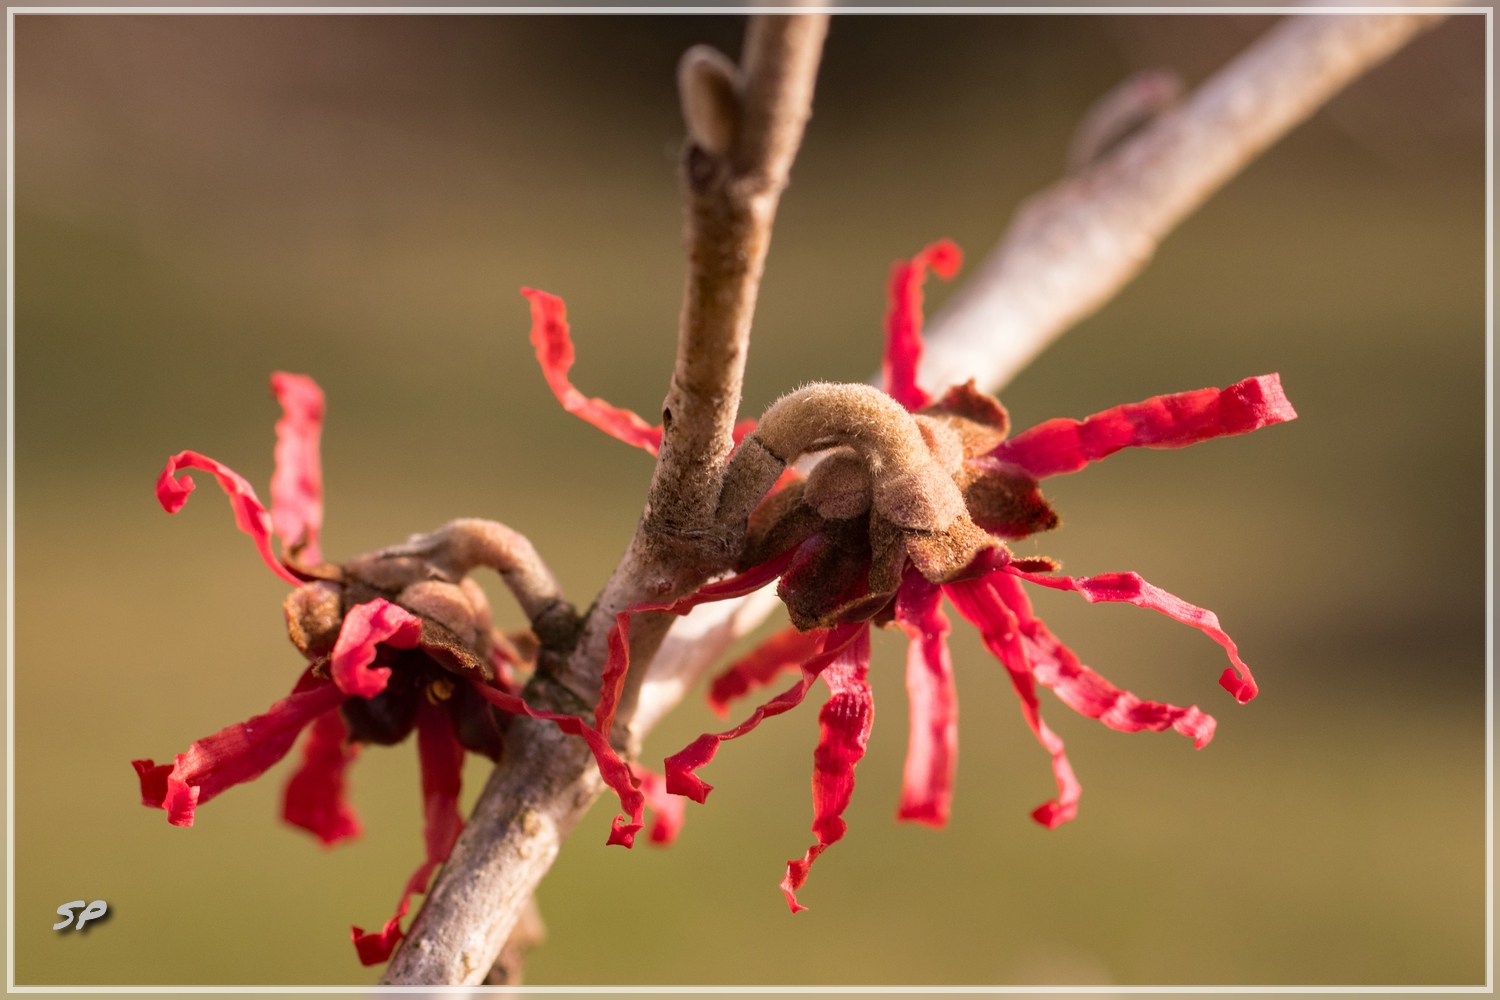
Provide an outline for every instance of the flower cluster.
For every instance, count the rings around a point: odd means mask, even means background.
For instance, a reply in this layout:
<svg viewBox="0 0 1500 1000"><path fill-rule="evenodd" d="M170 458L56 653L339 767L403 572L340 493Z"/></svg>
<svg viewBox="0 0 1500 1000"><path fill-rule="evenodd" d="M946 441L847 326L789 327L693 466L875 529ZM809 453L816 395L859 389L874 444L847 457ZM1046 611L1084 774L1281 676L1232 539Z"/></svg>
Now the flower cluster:
<svg viewBox="0 0 1500 1000"><path fill-rule="evenodd" d="M312 378L277 372L270 385L284 412L278 424L269 512L246 480L225 465L193 451L171 456L156 485L157 499L169 514L180 510L196 486L186 468L212 473L229 498L239 528L251 537L269 569L295 588L284 601L289 637L309 663L289 695L262 714L195 742L170 763L134 760L144 804L165 810L170 824L191 827L198 807L234 785L255 779L288 754L301 731L308 729L300 765L285 786L283 818L329 846L357 837L362 825L346 797L345 773L364 744L394 745L415 731L421 766L425 859L406 882L396 913L378 932L351 931L360 959L366 965L386 960L401 936L400 924L414 893L424 892L434 870L446 860L464 825L458 811L463 760L468 751L499 761L509 720L517 713L545 719L589 741L618 788L633 794L635 825L620 836L627 843L648 800L657 816L650 838L669 844L682 821L682 800L666 795L661 777L624 765L607 744L615 703L608 698L591 724L575 716L533 710L522 698L518 670L534 663L540 642L532 631L507 635L494 627L486 594L467 574L480 565L497 570L516 593L536 632L570 631L576 616L524 538L494 521L458 520L433 533L335 565L323 561L319 545L322 511L320 440L325 397ZM272 535L282 541L283 557L273 553Z"/></svg>
<svg viewBox="0 0 1500 1000"><path fill-rule="evenodd" d="M786 669L800 672L797 681L729 731L705 735L665 761L666 789L702 803L712 788L694 773L713 759L720 745L799 705L820 677L831 693L821 710L812 784L816 843L788 865L781 886L793 911L813 860L844 835L855 767L865 752L875 709L868 677L871 624L899 627L908 637L909 739L898 818L942 827L948 818L956 765L957 707L943 598L973 626L1009 674L1026 722L1051 757L1058 795L1032 812L1049 829L1076 817L1080 789L1060 739L1042 720L1035 685L1049 687L1071 708L1118 731L1177 730L1200 748L1211 740L1216 720L1198 709L1142 700L1093 672L1036 617L1021 582L1078 593L1088 601L1131 602L1196 627L1224 648L1230 661L1219 681L1241 704L1256 696L1255 681L1216 617L1126 572L1070 578L1049 558L1015 558L1005 544L1058 526L1058 517L1038 488L1041 479L1073 472L1127 447L1178 448L1296 418L1276 375L1119 406L1080 421L1054 418L1010 439L1005 407L969 382L933 401L915 380L923 348L921 288L929 269L950 278L961 262L959 248L945 239L892 268L882 392L866 386L813 384L781 398L755 425L740 425L719 511L732 520L746 507L740 574L672 605L636 605L618 617L617 632L628 627L628 612L665 609L679 614L699 603L745 593L775 578L793 627L777 634L714 680L708 699L721 715L732 700L773 682ZM661 430L600 400L586 400L565 379L572 355L561 299L525 289L533 310L533 340L550 383L566 408L625 441L653 450ZM820 458L805 477L793 470L799 457Z"/></svg>
<svg viewBox="0 0 1500 1000"><path fill-rule="evenodd" d="M788 865L781 886L792 909L814 859L844 835L856 764L865 752L875 709L868 677L871 625L899 627L908 637L909 742L898 818L941 827L948 818L956 765L957 709L943 598L974 626L1010 676L1027 723L1050 756L1059 794L1032 814L1049 828L1075 817L1080 790L1059 738L1041 720L1036 684L1048 687L1077 712L1122 731L1175 729L1203 747L1216 723L1200 710L1141 700L1084 666L1034 613L1021 581L1157 610L1201 630L1224 648L1231 662L1219 682L1242 703L1256 696L1255 681L1215 617L1126 572L1068 578L1050 558L1016 558L1005 544L1059 524L1038 483L1130 447L1177 448L1295 418L1275 375L1116 407L1081 421L1055 418L1010 439L1005 407L969 382L933 400L916 383L922 347L922 286L929 269L950 278L961 262L957 246L943 240L893 267L882 391L867 386L814 384L784 396L757 421L738 424L718 510L739 555L735 575L673 602L633 605L615 616L593 719L535 709L523 699L521 670L534 666L540 651L566 652L579 618L525 538L495 522L467 519L337 565L320 552L322 390L307 376L275 373L270 385L281 406L269 512L243 476L191 450L171 457L156 486L159 503L174 514L195 488L189 468L213 474L268 568L295 588L284 601L289 637L309 663L289 695L260 715L197 741L167 764L134 760L144 804L165 810L171 825L192 826L197 808L231 786L255 779L284 757L305 728L301 764L286 785L282 817L330 846L359 835L361 824L346 798L345 773L364 743L396 744L416 731L422 778L425 860L406 882L396 913L378 932L351 931L362 963L384 962L402 935L399 922L453 848L463 826L457 807L465 753L501 759L508 724L516 714L546 720L585 740L626 812L612 823L608 842L631 847L648 805L656 814L650 840L669 844L683 821L683 797L702 803L712 787L696 776L722 746L800 704L820 677L831 693L820 712L813 780L815 844ZM664 778L623 760L609 739L627 670L631 616L643 612L685 613L699 604L746 595L775 581L792 623L713 681L708 700L722 716L731 702L794 670L798 679L731 730L704 735L666 761ZM562 299L524 288L532 307L532 341L547 381L567 411L654 455L663 431L630 412L581 395L566 378L574 357ZM482 565L502 574L533 628L507 636L493 626L487 598L468 573ZM798 459L817 459L804 475Z"/></svg>

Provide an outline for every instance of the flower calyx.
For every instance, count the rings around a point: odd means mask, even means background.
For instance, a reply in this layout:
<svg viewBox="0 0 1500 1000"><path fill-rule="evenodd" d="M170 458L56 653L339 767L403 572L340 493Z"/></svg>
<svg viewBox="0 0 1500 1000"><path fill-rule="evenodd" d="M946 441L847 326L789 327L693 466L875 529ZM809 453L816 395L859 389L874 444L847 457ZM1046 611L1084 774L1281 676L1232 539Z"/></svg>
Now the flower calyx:
<svg viewBox="0 0 1500 1000"><path fill-rule="evenodd" d="M1036 481L1019 468L987 457L1008 433L1009 419L1001 403L967 383L914 414L887 395L870 386L814 383L775 402L732 457L719 504L720 521L741 538L737 566L742 570L796 549L778 589L795 626L803 630L862 620L888 621L908 562L935 584L957 579L986 549L1009 555L1002 541L1055 527L1059 520L1037 489ZM824 454L807 476L761 499L792 462L815 452Z"/></svg>
<svg viewBox="0 0 1500 1000"><path fill-rule="evenodd" d="M342 566L320 566L317 578L292 591L284 602L289 638L313 665L314 675L339 677L336 646L350 614L388 604L414 617L420 629L409 643L394 636L378 641L371 666L362 668L383 676L370 684L369 692L349 699L342 708L352 741L391 745L404 739L413 729L422 700L447 704L453 716L456 737L466 748L498 760L503 737L502 719L473 691L472 683L516 693L520 686L512 668L534 666L546 641L530 630L507 634L494 627L488 597L467 572L481 564L499 570L509 583L532 577L523 605L552 644L570 642L577 629L577 613L557 592L549 574L534 571L525 558L513 558L518 536L493 521L462 520L397 546L358 556ZM505 548L512 557L497 557L497 546Z"/></svg>

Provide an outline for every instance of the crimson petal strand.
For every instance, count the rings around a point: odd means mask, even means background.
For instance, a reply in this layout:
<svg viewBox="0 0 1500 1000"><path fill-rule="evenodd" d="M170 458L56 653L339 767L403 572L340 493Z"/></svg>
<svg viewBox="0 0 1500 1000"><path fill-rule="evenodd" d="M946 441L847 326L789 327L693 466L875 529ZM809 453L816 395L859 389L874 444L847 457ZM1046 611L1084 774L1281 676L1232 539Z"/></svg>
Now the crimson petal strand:
<svg viewBox="0 0 1500 1000"><path fill-rule="evenodd" d="M707 698L710 708L721 717L726 716L731 702L753 691L770 685L784 671L796 670L808 659L820 651L821 635L816 632L802 632L790 627L774 634L746 655L732 664L713 680Z"/></svg>
<svg viewBox="0 0 1500 1000"><path fill-rule="evenodd" d="M821 672L864 634L867 638L869 622L840 623L830 630L812 630L822 638L822 651L801 665L802 675L796 684L756 709L748 719L729 731L716 734L704 734L687 747L666 759L664 765L667 790L672 794L685 796L701 804L713 787L693 773L713 760L722 742L738 738L753 730L765 719L785 713L800 704Z"/></svg>
<svg viewBox="0 0 1500 1000"><path fill-rule="evenodd" d="M301 730L316 718L337 707L347 696L334 685L313 675L309 667L290 695L276 703L265 713L192 743L186 753L176 755L173 765L156 765L151 759L131 761L139 776L143 804L165 809L172 826L192 826L196 808L232 786L255 779L287 755Z"/></svg>
<svg viewBox="0 0 1500 1000"><path fill-rule="evenodd" d="M802 859L789 861L781 887L793 913L807 909L796 900L795 892L805 884L812 863L831 845L842 838L848 827L841 815L850 802L855 783L854 769L865 753L873 722L874 706L868 678L870 655L869 629L866 625L820 674L832 693L819 713L820 739L815 751L812 784L815 817L812 827L818 841L808 849Z"/></svg>
<svg viewBox="0 0 1500 1000"><path fill-rule="evenodd" d="M1213 438L1241 434L1297 418L1297 414L1284 393L1277 373L1246 379L1223 390L1212 388L1150 398L1142 402L1122 405L1081 420L1055 417L999 444L990 454L994 459L1019 465L1037 479L1075 472L1126 447L1180 448Z"/></svg>
<svg viewBox="0 0 1500 1000"><path fill-rule="evenodd" d="M650 833L650 842L667 847L674 842L685 820L685 802L682 797L669 794L662 776L638 765L632 765L639 782L639 786L648 806L656 815Z"/></svg>
<svg viewBox="0 0 1500 1000"><path fill-rule="evenodd" d="M396 648L411 649L418 645L421 633L421 619L404 609L381 598L355 606L345 615L331 656L329 671L335 683L346 694L371 699L384 690L391 672L389 667L369 667L376 655L376 645L383 643Z"/></svg>
<svg viewBox="0 0 1500 1000"><path fill-rule="evenodd" d="M275 466L270 485L272 523L287 553L296 553L297 562L315 565L322 561L319 539L323 510L320 440L325 404L323 392L314 380L307 376L277 371L271 377L271 387L283 410L283 417L276 422Z"/></svg>
<svg viewBox="0 0 1500 1000"><path fill-rule="evenodd" d="M396 913L379 932L367 933L357 926L351 928L351 936L362 964L371 965L386 961L402 936L400 921L408 911L412 894L425 893L432 874L448 857L463 827L457 806L460 793L464 751L454 732L451 714L444 705L436 705L424 698L419 704L417 724L418 753L421 766L424 821L425 861L408 880Z"/></svg>
<svg viewBox="0 0 1500 1000"><path fill-rule="evenodd" d="M930 403L930 395L917 385L917 374L924 347L922 336L923 314L923 286L929 268L945 280L951 279L962 264L962 252L952 240L942 239L929 245L908 261L898 261L892 266L888 287L889 308L885 320L887 339L882 365L884 391L912 412Z"/></svg>
<svg viewBox="0 0 1500 1000"><path fill-rule="evenodd" d="M1224 670L1219 679L1219 684L1242 704L1252 700L1258 694L1258 687L1248 667L1239 656L1236 644L1220 627L1219 621L1213 612L1193 605L1147 582L1134 572L1110 573L1084 578L1062 577L1026 572L1010 565L1004 572L1051 589L1076 591L1090 602L1122 602L1158 611L1180 622L1197 628L1223 647L1233 666Z"/></svg>
<svg viewBox="0 0 1500 1000"><path fill-rule="evenodd" d="M906 673L910 720L909 737L897 820L920 822L938 828L947 825L957 764L958 710L951 657L947 643L951 623L941 609L942 591L909 566L897 596L895 620L909 638Z"/></svg>
<svg viewBox="0 0 1500 1000"><path fill-rule="evenodd" d="M530 337L547 382L564 409L625 443L641 448L655 455L661 446L662 427L651 425L634 412L614 406L599 398L587 398L568 381L567 374L575 360L575 352L571 341L564 302L561 298L538 290L523 287L520 292L531 303L532 327Z"/></svg>
<svg viewBox="0 0 1500 1000"><path fill-rule="evenodd" d="M347 728L338 707L319 716L311 725L303 745L301 766L288 782L284 794L283 818L287 823L312 832L324 846L332 846L342 841L358 837L363 831L358 815L346 799L345 771L359 755L361 745L347 741Z"/></svg>
<svg viewBox="0 0 1500 1000"><path fill-rule="evenodd" d="M212 473L230 501L238 528L251 537L264 562L282 579L294 586L300 586L305 582L289 571L273 554L270 542L273 529L272 517L258 499L252 486L241 476L221 463L193 451L184 451L170 457L156 484L156 494L159 502L167 513L174 514L180 510L196 486L191 476L185 475L178 479L175 474L184 469L196 469Z"/></svg>
<svg viewBox="0 0 1500 1000"><path fill-rule="evenodd" d="M980 630L984 644L1006 668L1014 689L1021 701L1024 718L1038 740L1051 756L1058 797L1036 808L1031 815L1037 822L1051 829L1076 817L1081 788L1067 758L1063 741L1042 722L1031 663L1023 643L1017 618L1000 597L991 584L992 576L943 585L943 590L963 618Z"/></svg>
<svg viewBox="0 0 1500 1000"><path fill-rule="evenodd" d="M987 581L1016 617L1034 675L1038 681L1055 692L1064 703L1086 717L1097 719L1110 728L1121 732L1160 731L1170 728L1194 740L1195 748L1200 749L1211 741L1217 724L1214 718L1193 706L1188 708L1142 700L1132 693L1118 688L1088 667L1035 616L1029 599L1018 581L1006 574L997 574Z"/></svg>

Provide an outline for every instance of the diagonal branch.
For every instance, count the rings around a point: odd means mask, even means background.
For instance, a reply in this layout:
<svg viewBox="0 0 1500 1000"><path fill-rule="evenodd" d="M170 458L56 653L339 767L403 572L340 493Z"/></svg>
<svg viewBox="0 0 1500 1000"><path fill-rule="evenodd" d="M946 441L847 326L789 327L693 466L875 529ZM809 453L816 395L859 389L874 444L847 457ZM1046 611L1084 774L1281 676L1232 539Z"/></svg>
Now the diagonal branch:
<svg viewBox="0 0 1500 1000"><path fill-rule="evenodd" d="M672 381L664 406L662 442L645 512L626 553L594 605L575 644L545 644L526 699L540 706L578 713L598 700L609 632L616 614L633 604L684 595L727 566L731 557L714 524L720 478L732 447L731 430L739 405L751 322L777 204L808 117L827 15L761 16L750 18L740 68L712 50L691 49L682 62L679 80L690 134L683 160L689 270ZM381 980L388 984L476 984L486 977L566 835L602 789L594 761L581 741L565 737L550 724L517 717L509 729L503 762L495 770L410 931ZM619 707L622 721L631 718L640 679L671 624L663 615L640 615L630 632L633 669Z"/></svg>

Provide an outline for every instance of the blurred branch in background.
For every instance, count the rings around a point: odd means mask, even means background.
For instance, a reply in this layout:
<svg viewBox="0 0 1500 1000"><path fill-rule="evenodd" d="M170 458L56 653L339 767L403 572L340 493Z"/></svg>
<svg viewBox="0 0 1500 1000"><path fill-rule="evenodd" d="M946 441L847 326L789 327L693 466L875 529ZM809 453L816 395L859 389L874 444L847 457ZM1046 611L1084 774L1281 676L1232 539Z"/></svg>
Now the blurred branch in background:
<svg viewBox="0 0 1500 1000"><path fill-rule="evenodd" d="M932 324L919 379L929 389L975 377L986 390L1003 386L1063 331L1098 309L1147 264L1162 239L1198 206L1276 140L1305 119L1353 79L1384 60L1418 34L1442 20L1440 15L1383 15L1296 16L1283 21L1192 94L1188 100L1078 174L1023 203L1004 239Z"/></svg>
<svg viewBox="0 0 1500 1000"><path fill-rule="evenodd" d="M1144 267L1165 235L1254 158L1350 82L1443 18L1437 14L1295 16L1279 24L1175 108L1176 81L1160 75L1133 78L1101 100L1079 128L1070 177L1024 203L999 246L932 325L920 378L928 390L974 378L985 391L998 390L1065 329L1096 310ZM561 741L552 732L532 726L527 748L508 757L493 776L450 860L382 981L386 983L471 983L483 980L568 831L601 788L589 760L578 753L537 752ZM651 662L637 704L624 706L619 720L629 726L633 745L693 687L706 667L768 614L776 602L760 596L699 608L673 628ZM648 586L662 574L645 572L640 549L649 516L590 619L592 636L580 642L574 665L595 676L603 661L603 634L614 613L636 600L681 594L692 585L681 576L666 591ZM734 120L714 102L733 89L732 76L712 60L698 60L708 83L695 99L689 71L684 73L684 108L697 149L730 148ZM714 326L723 343L712 366L729 369L736 406L754 287L731 323ZM712 291L693 284L704 272L690 235L690 280L673 393L688 362L693 302L711 300ZM704 426L689 428L708 451L726 432L735 411L704 413ZM799 116L786 127L799 137L807 109L791 102L781 112ZM749 242L763 261L771 217ZM652 495L657 499L668 463L659 462ZM747 73L755 66L752 30L745 60ZM687 161L689 191L696 187L692 153ZM650 636L634 662L651 659ZM821 28L802 44L821 46ZM810 102L810 75L801 90ZM794 139L782 163L789 168ZM817 64L803 56L808 73Z"/></svg>

